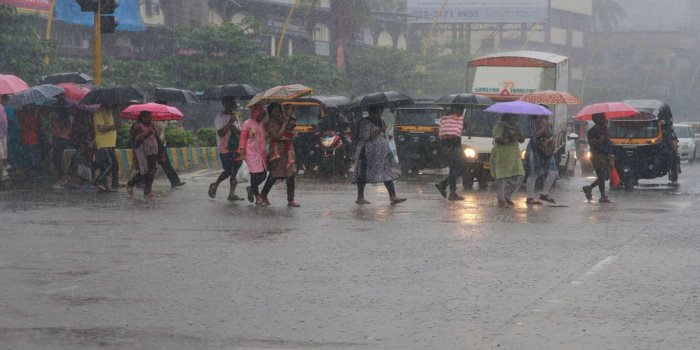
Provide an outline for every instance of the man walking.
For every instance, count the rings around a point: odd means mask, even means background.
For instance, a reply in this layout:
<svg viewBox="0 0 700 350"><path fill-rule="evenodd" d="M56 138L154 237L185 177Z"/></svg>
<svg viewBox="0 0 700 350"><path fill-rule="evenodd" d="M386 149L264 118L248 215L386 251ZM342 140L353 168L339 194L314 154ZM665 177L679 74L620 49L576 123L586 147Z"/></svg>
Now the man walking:
<svg viewBox="0 0 700 350"><path fill-rule="evenodd" d="M236 105L236 101L234 97L222 97L223 111L219 113L215 119L216 135L219 152L223 170L215 182L210 184L208 194L210 198L215 198L219 184L230 177L230 189L228 197L228 201L240 201L244 199L235 195L235 191L237 184L236 176L242 164L237 153L239 145L241 124L238 118L235 114Z"/></svg>
<svg viewBox="0 0 700 350"><path fill-rule="evenodd" d="M592 163L596 174L596 179L591 185L583 187L583 191L589 203L593 198L592 189L598 186L601 196L599 200L600 203L611 203L606 194L605 182L610 178L612 167L612 144L608 133L606 116L602 113L593 114L592 119L595 125L588 131L587 136L588 142L590 147Z"/></svg>
<svg viewBox="0 0 700 350"><path fill-rule="evenodd" d="M102 105L93 115L93 120L95 136L96 158L96 164L101 173L94 181L93 185L103 191L108 191L107 180L107 176L111 175L112 191L119 187L119 169L115 151L117 135L117 125L109 106Z"/></svg>

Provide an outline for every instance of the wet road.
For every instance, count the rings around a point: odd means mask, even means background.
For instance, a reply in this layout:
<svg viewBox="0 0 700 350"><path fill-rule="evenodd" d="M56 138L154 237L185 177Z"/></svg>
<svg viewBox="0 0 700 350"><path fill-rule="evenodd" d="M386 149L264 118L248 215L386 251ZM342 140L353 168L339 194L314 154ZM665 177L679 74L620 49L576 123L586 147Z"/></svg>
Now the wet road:
<svg viewBox="0 0 700 350"><path fill-rule="evenodd" d="M410 201L397 207L390 207L382 187L370 187L372 206L358 208L353 204L355 190L350 184L302 181L298 184L301 209L287 209L281 184L272 193L273 207L259 208L207 198L205 191L214 174L203 172L189 175L186 187L168 192L162 179L156 184L161 198L150 200L118 194L47 192L0 193L0 349L571 349L700 349L700 235L700 166L686 166L678 189L648 187L631 193L612 192L610 205L584 202L580 187L589 180L580 177L560 182L555 194L564 207L497 209L492 193L471 193L463 203L448 203L438 195L428 177L396 186Z"/></svg>

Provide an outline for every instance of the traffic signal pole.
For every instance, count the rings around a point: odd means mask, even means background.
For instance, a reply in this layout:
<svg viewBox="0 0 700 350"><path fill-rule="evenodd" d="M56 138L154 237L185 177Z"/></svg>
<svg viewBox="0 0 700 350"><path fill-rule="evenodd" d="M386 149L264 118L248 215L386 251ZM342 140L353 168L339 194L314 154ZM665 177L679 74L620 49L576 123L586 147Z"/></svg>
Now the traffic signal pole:
<svg viewBox="0 0 700 350"><path fill-rule="evenodd" d="M94 13L94 22L93 45L93 76L95 85L100 86L101 84L101 18L101 5L98 5L98 9Z"/></svg>
<svg viewBox="0 0 700 350"><path fill-rule="evenodd" d="M50 6L48 14L47 24L45 36L45 39L47 42L51 40L52 28L54 16L55 6L55 1L57 0L51 0L50 2ZM43 60L44 65L48 65L50 62L48 53L45 53Z"/></svg>

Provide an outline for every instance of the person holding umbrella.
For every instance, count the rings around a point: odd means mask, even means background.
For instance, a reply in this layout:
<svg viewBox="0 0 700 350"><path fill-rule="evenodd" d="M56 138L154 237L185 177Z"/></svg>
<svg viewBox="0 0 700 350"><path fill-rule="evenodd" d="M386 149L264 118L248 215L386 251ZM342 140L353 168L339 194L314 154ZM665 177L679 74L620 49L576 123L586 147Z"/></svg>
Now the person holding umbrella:
<svg viewBox="0 0 700 350"><path fill-rule="evenodd" d="M127 192L132 195L134 186L142 180L144 184L144 196L149 197L154 197L155 195L152 191L152 186L156 170L156 165L159 151L157 138L158 132L155 126L152 122L152 114L148 111L141 111L138 116L137 122L131 127L130 143L134 151L134 155L138 163L139 171L126 185Z"/></svg>
<svg viewBox="0 0 700 350"><path fill-rule="evenodd" d="M159 149L158 164L162 169L171 184L171 188L174 188L183 186L187 183L180 179L167 154L167 149L165 133L166 127L165 123L162 121L154 121L154 123L158 132ZM161 100L154 102L158 104L167 105L166 101Z"/></svg>
<svg viewBox="0 0 700 350"><path fill-rule="evenodd" d="M529 118L528 124L530 141L527 147L525 157L525 169L527 178L526 185L527 196L526 205L540 205L544 204L534 198L536 185L538 179L546 174L543 191L538 199L551 203L556 201L549 197L549 193L554 183L558 176L558 167L555 158L553 157L554 145L552 126L545 115L534 115Z"/></svg>
<svg viewBox="0 0 700 350"><path fill-rule="evenodd" d="M594 126L587 132L587 137L590 148L592 162L596 175L596 179L591 185L583 187L583 191L587 200L590 202L593 198L592 189L598 186L601 196L598 202L603 203L610 203L605 191L605 183L610 177L612 166L612 143L609 137L606 117L604 113L596 113L592 115Z"/></svg>
<svg viewBox="0 0 700 350"><path fill-rule="evenodd" d="M219 154L223 170L215 182L210 184L208 194L210 198L215 198L219 184L229 178L230 188L228 198L229 201L238 201L243 199L234 194L237 186L236 176L242 164L242 160L239 159L236 150L239 146L241 130L241 124L239 118L235 113L236 105L236 101L235 97L224 97L221 99L224 110L216 116L215 121L217 144L219 150Z"/></svg>
<svg viewBox="0 0 700 350"><path fill-rule="evenodd" d="M494 146L491 152L491 174L496 180L495 184L497 191L498 207L505 208L514 206L511 196L521 185L525 174L520 155L519 143L523 143L525 138L517 123L518 116L514 114L506 113L502 115L501 120L493 129Z"/></svg>
<svg viewBox="0 0 700 350"><path fill-rule="evenodd" d="M269 175L261 193L262 202L266 205L271 205L267 197L273 186L278 181L285 180L287 188L287 195L288 207L296 208L301 206L295 200L295 178L296 168L294 164L294 151L291 140L287 140L288 136L294 136L287 134L289 123L293 123L293 117L284 112L281 104L276 101L268 105L268 109L269 121L265 124L266 134L270 142ZM288 149L285 144L289 145Z"/></svg>
<svg viewBox="0 0 700 350"><path fill-rule="evenodd" d="M392 206L406 201L406 199L397 196L393 181L399 177L395 164L394 156L389 147L389 142L386 132L387 127L382 118L383 109L381 105L373 105L369 107L369 117L362 119L359 123L359 138L356 150L356 163L355 180L358 191L357 198L355 203L359 205L366 205L371 203L365 199L364 192L367 183L384 183L390 197L390 202Z"/></svg>

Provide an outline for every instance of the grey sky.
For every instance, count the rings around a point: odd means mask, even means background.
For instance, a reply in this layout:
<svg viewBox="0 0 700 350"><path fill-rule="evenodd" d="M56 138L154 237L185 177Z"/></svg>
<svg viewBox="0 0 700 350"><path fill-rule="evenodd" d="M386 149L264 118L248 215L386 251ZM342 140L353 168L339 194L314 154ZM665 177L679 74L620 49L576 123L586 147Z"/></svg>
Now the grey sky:
<svg viewBox="0 0 700 350"><path fill-rule="evenodd" d="M655 0L616 0L619 4L623 6L627 12L627 16L621 21L619 30L675 30L688 28L692 16L697 18L697 13L700 9L700 4L692 4L700 1L696 0L667 0L663 1Z"/></svg>

